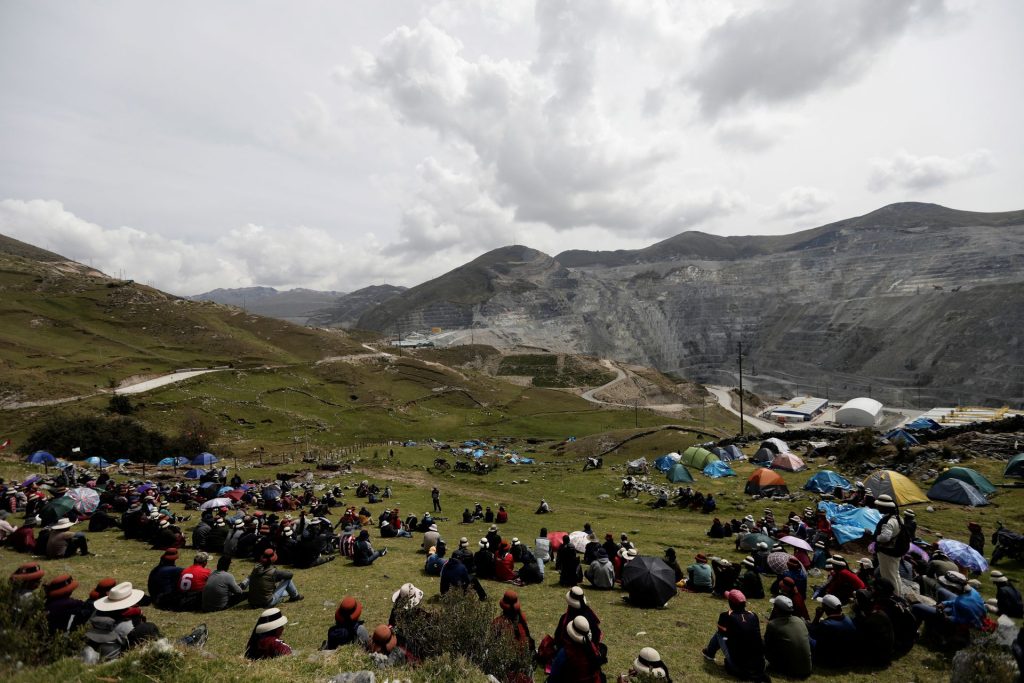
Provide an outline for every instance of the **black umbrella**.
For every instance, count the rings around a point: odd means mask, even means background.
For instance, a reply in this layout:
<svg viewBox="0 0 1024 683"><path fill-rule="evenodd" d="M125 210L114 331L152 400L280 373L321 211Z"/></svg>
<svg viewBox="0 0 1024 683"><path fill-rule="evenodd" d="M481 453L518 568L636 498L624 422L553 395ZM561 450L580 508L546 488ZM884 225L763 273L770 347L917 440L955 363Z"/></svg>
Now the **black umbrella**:
<svg viewBox="0 0 1024 683"><path fill-rule="evenodd" d="M677 593L674 571L661 558L646 556L639 556L625 564L622 570L622 588L628 592L631 605L642 607L662 607Z"/></svg>

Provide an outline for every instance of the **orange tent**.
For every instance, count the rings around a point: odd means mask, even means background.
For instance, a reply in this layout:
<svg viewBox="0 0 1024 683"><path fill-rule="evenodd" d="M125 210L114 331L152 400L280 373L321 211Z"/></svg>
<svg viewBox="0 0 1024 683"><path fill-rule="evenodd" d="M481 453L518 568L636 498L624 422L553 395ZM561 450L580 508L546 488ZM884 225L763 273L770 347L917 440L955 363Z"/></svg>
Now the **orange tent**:
<svg viewBox="0 0 1024 683"><path fill-rule="evenodd" d="M759 468L749 477L745 489L746 493L752 495L770 496L778 494L785 495L789 494L788 488L784 480L778 473L766 468Z"/></svg>

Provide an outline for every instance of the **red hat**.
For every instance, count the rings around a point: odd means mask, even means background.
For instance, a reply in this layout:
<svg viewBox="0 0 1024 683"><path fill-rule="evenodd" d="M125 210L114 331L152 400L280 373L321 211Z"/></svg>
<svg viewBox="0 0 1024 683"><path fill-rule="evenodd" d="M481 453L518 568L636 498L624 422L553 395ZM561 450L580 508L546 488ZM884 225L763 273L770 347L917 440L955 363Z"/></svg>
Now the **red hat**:
<svg viewBox="0 0 1024 683"><path fill-rule="evenodd" d="M118 584L114 578L107 577L100 580L94 589L89 594L90 599L94 601L106 596L113 587Z"/></svg>
<svg viewBox="0 0 1024 683"><path fill-rule="evenodd" d="M517 592L512 590L507 590L499 602L499 607L504 611L520 611L521 607Z"/></svg>
<svg viewBox="0 0 1024 683"><path fill-rule="evenodd" d="M363 608L360 602L351 596L345 596L341 601L336 609L335 618L338 622L344 620L357 621L361 615Z"/></svg>
<svg viewBox="0 0 1024 683"><path fill-rule="evenodd" d="M700 553L695 556L696 561L699 563L707 563L707 557L702 553Z"/></svg>
<svg viewBox="0 0 1024 683"><path fill-rule="evenodd" d="M277 561L278 557L275 551L271 547L264 550L261 556L260 561L270 564Z"/></svg>
<svg viewBox="0 0 1024 683"><path fill-rule="evenodd" d="M397 643L397 638L391 628L385 624L381 624L374 629L369 644L370 652L388 654L393 650Z"/></svg>
<svg viewBox="0 0 1024 683"><path fill-rule="evenodd" d="M738 607L746 604L746 597L741 591L734 589L725 592L724 596L728 601L731 607Z"/></svg>
<svg viewBox="0 0 1024 683"><path fill-rule="evenodd" d="M53 598L57 598L70 596L79 584L70 574L60 574L44 585L44 590L47 597Z"/></svg>
<svg viewBox="0 0 1024 683"><path fill-rule="evenodd" d="M177 548L167 548L161 556L161 560L176 561L179 557L179 553Z"/></svg>
<svg viewBox="0 0 1024 683"><path fill-rule="evenodd" d="M13 582L32 582L40 580L45 574L38 563L31 562L20 565L11 575L9 579Z"/></svg>

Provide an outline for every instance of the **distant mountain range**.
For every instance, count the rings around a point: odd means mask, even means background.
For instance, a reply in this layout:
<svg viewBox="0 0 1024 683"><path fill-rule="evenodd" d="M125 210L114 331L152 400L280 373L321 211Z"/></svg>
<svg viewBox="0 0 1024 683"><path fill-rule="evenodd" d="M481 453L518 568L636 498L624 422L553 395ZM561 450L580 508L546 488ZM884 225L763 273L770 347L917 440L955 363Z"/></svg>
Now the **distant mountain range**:
<svg viewBox="0 0 1024 683"><path fill-rule="evenodd" d="M514 342L629 361L706 382L736 383L738 343L744 346L747 381L766 390L845 397L870 394L891 405L931 406L937 403L1023 403L1021 329L1024 322L1024 211L985 213L959 211L932 204L906 203L891 205L865 215L789 235L728 237L688 231L643 249L610 252L573 250L550 256L524 246L502 247L365 311L356 326L383 331L485 327Z"/></svg>
<svg viewBox="0 0 1024 683"><path fill-rule="evenodd" d="M367 310L406 290L405 288L388 285L374 285L348 293L333 291L323 291L299 288L281 291L271 287L253 287L226 289L217 289L190 297L193 301L207 301L244 308L251 313L290 321L296 324L348 328Z"/></svg>

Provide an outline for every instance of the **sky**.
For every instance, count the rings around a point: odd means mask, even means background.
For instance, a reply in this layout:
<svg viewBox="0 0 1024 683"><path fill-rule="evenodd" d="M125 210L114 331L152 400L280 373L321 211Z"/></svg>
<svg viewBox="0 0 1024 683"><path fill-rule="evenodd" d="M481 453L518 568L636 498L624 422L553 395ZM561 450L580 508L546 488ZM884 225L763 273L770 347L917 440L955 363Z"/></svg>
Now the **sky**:
<svg viewBox="0 0 1024 683"><path fill-rule="evenodd" d="M1024 4L1017 0L669 1L663 0L474 0L338 2L83 0L0 0L0 233L180 295L253 285L347 291L374 284L416 285L501 245L524 244L554 255L566 249L636 249L689 229L722 234L782 234L861 214L896 201L925 201L977 212L1024 209Z"/></svg>

